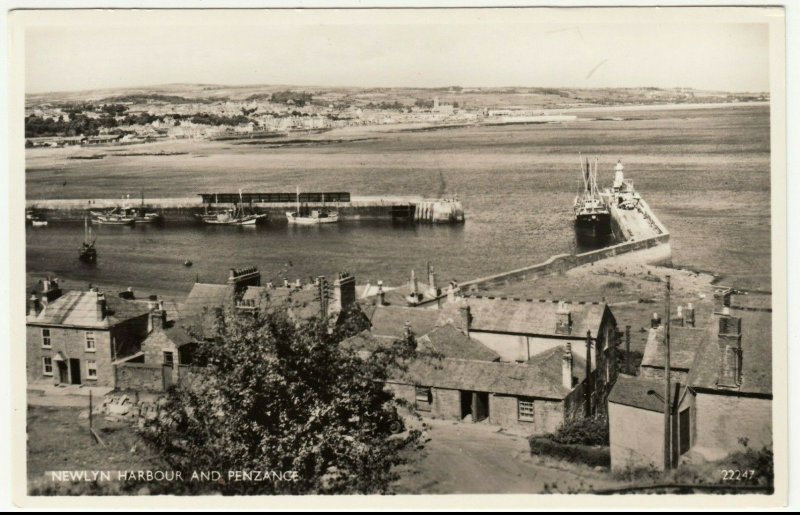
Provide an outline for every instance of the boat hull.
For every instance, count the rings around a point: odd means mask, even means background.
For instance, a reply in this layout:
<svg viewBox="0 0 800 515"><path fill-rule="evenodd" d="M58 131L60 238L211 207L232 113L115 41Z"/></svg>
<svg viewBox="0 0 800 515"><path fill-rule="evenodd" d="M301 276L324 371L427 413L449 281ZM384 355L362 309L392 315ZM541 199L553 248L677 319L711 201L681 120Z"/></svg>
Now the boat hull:
<svg viewBox="0 0 800 515"><path fill-rule="evenodd" d="M266 219L266 215L254 215L239 219L221 220L216 217L212 218L206 217L201 217L200 219L204 224L211 225L236 226L254 226L261 220Z"/></svg>
<svg viewBox="0 0 800 515"><path fill-rule="evenodd" d="M116 218L98 217L94 219L93 218L92 222L99 225L132 225L135 223L135 219L131 218Z"/></svg>
<svg viewBox="0 0 800 515"><path fill-rule="evenodd" d="M575 220L575 225L576 231L583 235L592 236L606 236L612 232L610 213L595 213L593 214L577 214Z"/></svg>
<svg viewBox="0 0 800 515"><path fill-rule="evenodd" d="M287 220L290 224L303 225L314 225L336 223L338 222L338 214L330 214L324 217L313 217L297 216L296 213L286 212Z"/></svg>

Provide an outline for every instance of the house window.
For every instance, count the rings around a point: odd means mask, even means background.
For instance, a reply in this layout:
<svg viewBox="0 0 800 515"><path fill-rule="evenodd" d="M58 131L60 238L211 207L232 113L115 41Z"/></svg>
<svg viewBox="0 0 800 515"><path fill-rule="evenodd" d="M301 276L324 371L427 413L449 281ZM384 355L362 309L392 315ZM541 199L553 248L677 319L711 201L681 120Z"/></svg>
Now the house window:
<svg viewBox="0 0 800 515"><path fill-rule="evenodd" d="M415 404L417 409L423 411L430 411L432 402L432 392L430 387L415 387Z"/></svg>
<svg viewBox="0 0 800 515"><path fill-rule="evenodd" d="M95 335L93 331L85 331L85 340L86 348L85 346L87 352L95 352L96 348Z"/></svg>
<svg viewBox="0 0 800 515"><path fill-rule="evenodd" d="M97 374L96 361L94 360L87 360L87 379L97 379Z"/></svg>
<svg viewBox="0 0 800 515"><path fill-rule="evenodd" d="M52 376L53 374L52 358L50 357L44 357L43 360L43 375L48 376Z"/></svg>
<svg viewBox="0 0 800 515"><path fill-rule="evenodd" d="M173 366L174 364L174 357L173 352L167 351L163 351L163 364L169 366Z"/></svg>
<svg viewBox="0 0 800 515"><path fill-rule="evenodd" d="M50 329L44 328L43 327L41 337L42 335L42 347L47 348L51 348L51 340Z"/></svg>
<svg viewBox="0 0 800 515"><path fill-rule="evenodd" d="M530 422L534 421L534 401L528 400L518 399L518 419L521 421L526 421Z"/></svg>

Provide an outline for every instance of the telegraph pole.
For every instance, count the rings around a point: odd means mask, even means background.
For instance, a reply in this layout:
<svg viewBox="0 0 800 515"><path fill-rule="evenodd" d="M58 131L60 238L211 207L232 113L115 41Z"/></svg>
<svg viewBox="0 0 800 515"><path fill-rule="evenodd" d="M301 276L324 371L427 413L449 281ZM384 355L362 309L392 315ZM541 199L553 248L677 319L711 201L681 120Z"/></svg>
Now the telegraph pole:
<svg viewBox="0 0 800 515"><path fill-rule="evenodd" d="M666 275L666 301L665 334L664 338L665 348L665 388L664 397L665 401L664 422L664 467L665 473L672 469L672 462L671 413L672 409L671 405L670 354L670 300L671 280L670 275Z"/></svg>

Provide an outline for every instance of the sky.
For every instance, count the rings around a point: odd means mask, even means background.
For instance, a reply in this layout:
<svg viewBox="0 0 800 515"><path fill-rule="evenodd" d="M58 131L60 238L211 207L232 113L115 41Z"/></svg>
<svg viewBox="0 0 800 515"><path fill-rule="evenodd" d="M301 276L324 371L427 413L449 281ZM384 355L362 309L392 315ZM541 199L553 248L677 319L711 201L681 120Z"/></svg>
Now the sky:
<svg viewBox="0 0 800 515"><path fill-rule="evenodd" d="M489 87L512 86L553 87L688 87L707 90L740 91L769 91L769 29L765 23L737 23L647 19L615 22L559 17L550 21L537 17L493 16L474 17L406 16L372 18L368 16L291 17L291 10L279 19L253 14L221 21L212 16L170 17L156 12L134 20L96 17L84 22L78 15L66 23L31 24L25 28L25 88L28 93L98 89L178 83L195 83L237 85L262 84L375 87Z"/></svg>

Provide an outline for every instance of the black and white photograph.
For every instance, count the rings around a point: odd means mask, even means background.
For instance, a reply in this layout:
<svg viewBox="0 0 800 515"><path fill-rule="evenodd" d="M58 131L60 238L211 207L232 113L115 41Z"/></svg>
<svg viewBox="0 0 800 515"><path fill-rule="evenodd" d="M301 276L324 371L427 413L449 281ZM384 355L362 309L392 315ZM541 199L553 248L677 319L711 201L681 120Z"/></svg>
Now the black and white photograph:
<svg viewBox="0 0 800 515"><path fill-rule="evenodd" d="M22 506L61 500L90 503L187 501L172 506L212 507L196 496L225 496L225 508L257 499L316 499L321 510L347 495L364 502L431 500L441 506L496 506L515 498L523 508L571 506L577 499L603 506L680 502L685 506L774 507L785 506L788 488L785 35L783 6L694 7L498 8L20 9L8 14L10 139L11 303L15 481Z"/></svg>

